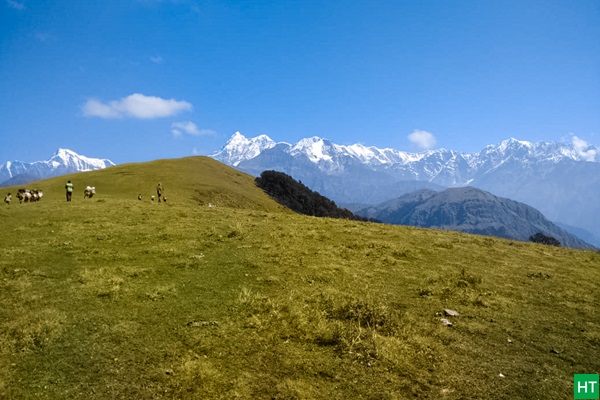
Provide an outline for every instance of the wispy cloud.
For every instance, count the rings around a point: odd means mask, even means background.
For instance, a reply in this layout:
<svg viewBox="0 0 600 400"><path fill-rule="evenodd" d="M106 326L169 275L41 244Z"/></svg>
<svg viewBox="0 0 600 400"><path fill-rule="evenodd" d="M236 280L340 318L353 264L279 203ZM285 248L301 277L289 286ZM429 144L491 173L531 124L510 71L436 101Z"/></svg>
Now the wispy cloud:
<svg viewBox="0 0 600 400"><path fill-rule="evenodd" d="M198 5L195 0L137 0L137 3L141 4L148 7L155 7L163 4L170 5L176 5L189 7L190 11L195 14L201 14L201 9Z"/></svg>
<svg viewBox="0 0 600 400"><path fill-rule="evenodd" d="M184 133L192 135L200 135L200 130L194 122L188 121L183 122L175 122L171 124L172 131L171 131L174 137L180 137Z"/></svg>
<svg viewBox="0 0 600 400"><path fill-rule="evenodd" d="M171 132L174 137L181 137L184 133L195 136L210 135L215 134L215 131L208 129L199 129L197 125L190 121L186 121L182 122L176 122L172 123L171 128Z"/></svg>
<svg viewBox="0 0 600 400"><path fill-rule="evenodd" d="M150 61L156 64L162 64L164 61L163 57L159 56L161 55L155 55L157 56L152 56L150 57Z"/></svg>
<svg viewBox="0 0 600 400"><path fill-rule="evenodd" d="M56 40L56 37L53 35L49 33L45 32L36 32L34 35L35 39L41 42L48 43L46 42L51 42Z"/></svg>
<svg viewBox="0 0 600 400"><path fill-rule="evenodd" d="M185 111L191 111L193 107L191 103L184 101L180 101L173 99L163 99L159 97L151 96L135 93L124 98L104 103L95 99L90 99L82 106L83 114L88 117L111 118L127 118L150 119L168 117L173 116Z"/></svg>
<svg viewBox="0 0 600 400"><path fill-rule="evenodd" d="M412 143L416 145L420 148L426 150L432 148L437 143L435 138L433 134L429 132L421 130L415 130L407 137Z"/></svg>
<svg viewBox="0 0 600 400"><path fill-rule="evenodd" d="M25 3L21 1L11 0L6 0L6 4L7 3L9 7L16 9L21 10L25 9Z"/></svg>
<svg viewBox="0 0 600 400"><path fill-rule="evenodd" d="M217 132L211 129L201 129L200 131L200 135L215 135L216 133Z"/></svg>
<svg viewBox="0 0 600 400"><path fill-rule="evenodd" d="M598 153L596 149L592 148L589 143L582 139L574 135L573 135L572 139L572 143L575 150L580 157L585 161L595 161L596 157Z"/></svg>

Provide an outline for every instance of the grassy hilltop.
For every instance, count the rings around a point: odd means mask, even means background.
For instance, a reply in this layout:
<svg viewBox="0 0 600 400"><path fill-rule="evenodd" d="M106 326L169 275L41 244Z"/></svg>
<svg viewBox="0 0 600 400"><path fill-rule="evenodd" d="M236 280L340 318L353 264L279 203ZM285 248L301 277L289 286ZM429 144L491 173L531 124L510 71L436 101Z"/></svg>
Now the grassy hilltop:
<svg viewBox="0 0 600 400"><path fill-rule="evenodd" d="M508 398L573 398L573 374L600 372L600 289L600 254L444 231L301 216L283 209L254 186L253 178L208 158L196 157L120 166L36 182L26 187L43 189L45 198L40 203L18 204L15 187L2 190L13 192L13 204L0 209L0 399L303 399ZM165 188L166 205L149 201L159 180ZM68 178L77 186L71 203L65 202L63 187ZM96 186L97 194L92 200L82 200L85 185ZM457 317L444 317L445 308L460 312ZM448 318L454 326L445 326L439 319Z"/></svg>

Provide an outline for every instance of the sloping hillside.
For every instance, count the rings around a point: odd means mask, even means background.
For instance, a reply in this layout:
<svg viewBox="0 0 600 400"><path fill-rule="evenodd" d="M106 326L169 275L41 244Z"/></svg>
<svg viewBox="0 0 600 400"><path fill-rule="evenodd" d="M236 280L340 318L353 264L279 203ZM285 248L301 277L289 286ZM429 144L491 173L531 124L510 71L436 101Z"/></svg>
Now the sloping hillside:
<svg viewBox="0 0 600 400"><path fill-rule="evenodd" d="M15 194L18 188L23 187L43 190L44 194L42 202L65 202L65 185L66 181L71 179L75 186L74 200L83 199L83 192L86 186L95 186L97 194L96 200L101 199L105 201L118 200L136 200L140 193L143 199L149 201L152 195L156 195L156 187L159 182L163 185L169 203L205 205L212 203L217 206L275 211L283 209L255 186L253 177L236 170L208 157L189 157L180 159L167 159L144 163L124 164L101 170L72 174L43 180L19 186L3 188L3 192L11 192Z"/></svg>
<svg viewBox="0 0 600 400"><path fill-rule="evenodd" d="M600 254L451 232L303 216L285 210L252 184L253 178L201 157L121 166L36 183L47 194L40 203L0 206L0 399L271 399L540 398L571 398L574 373L597 373L600 368L600 324L597 317ZM148 199L159 180L165 187L168 202L159 204ZM70 178L78 189L71 204L64 201L63 185ZM98 194L85 202L81 192L86 184L96 185ZM444 309L458 310L459 316L444 316Z"/></svg>

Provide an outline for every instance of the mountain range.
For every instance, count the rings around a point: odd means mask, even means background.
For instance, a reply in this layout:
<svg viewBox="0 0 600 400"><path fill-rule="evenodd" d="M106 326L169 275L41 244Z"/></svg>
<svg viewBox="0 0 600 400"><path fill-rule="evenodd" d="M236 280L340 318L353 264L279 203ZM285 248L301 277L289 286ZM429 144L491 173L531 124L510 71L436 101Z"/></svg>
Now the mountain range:
<svg viewBox="0 0 600 400"><path fill-rule="evenodd" d="M527 241L538 232L555 238L565 247L588 249L594 249L591 245L562 229L545 218L539 211L528 205L512 200L495 196L488 192L472 187L448 188L440 192L427 189L416 191L378 205L359 210L355 214L368 218L372 218L387 223L458 231L522 241Z"/></svg>
<svg viewBox="0 0 600 400"><path fill-rule="evenodd" d="M356 144L347 146L336 144L326 139L315 137L303 139L295 144L274 141L265 134L248 139L238 132L232 136L221 150L213 154L213 158L256 176L267 169L287 173L307 186L353 211L385 202L409 193L425 189L439 192L449 187L474 187L533 206L561 227L595 245L600 245L600 149L593 146L582 146L571 143L528 142L510 138L496 145L490 145L476 153L461 153L451 150L442 149L413 153L387 148L383 149ZM10 161L0 165L0 186L22 185L36 180L75 172L102 169L115 165L111 160L85 157L66 149L59 149L49 160L32 162Z"/></svg>
<svg viewBox="0 0 600 400"><path fill-rule="evenodd" d="M339 145L320 137L305 138L296 143L276 142L264 134L250 139L237 132L211 157L258 177L263 170L276 170L290 175L314 190L342 205L357 203L371 206L423 188L440 191L446 188L471 186L530 205L541 211L549 220L587 230L596 237L600 236L600 148L578 143L539 142L533 143L512 138L487 146L477 153L463 153L453 150L441 149L412 153L389 148L382 149L361 144Z"/></svg>
<svg viewBox="0 0 600 400"><path fill-rule="evenodd" d="M37 180L77 172L101 169L116 165L111 161L107 159L90 158L80 155L71 150L61 148L57 150L53 156L47 161L38 161L29 163L20 161L8 161L0 166L0 186L7 186L22 185Z"/></svg>

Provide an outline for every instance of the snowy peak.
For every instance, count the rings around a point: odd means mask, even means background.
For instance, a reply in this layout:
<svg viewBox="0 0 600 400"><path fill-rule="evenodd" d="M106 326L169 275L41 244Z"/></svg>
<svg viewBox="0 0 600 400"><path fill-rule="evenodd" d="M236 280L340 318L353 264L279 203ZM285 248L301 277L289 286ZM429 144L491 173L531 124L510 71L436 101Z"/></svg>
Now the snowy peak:
<svg viewBox="0 0 600 400"><path fill-rule="evenodd" d="M237 166L240 162L252 159L258 155L263 151L273 147L277 144L273 140L266 135L262 135L249 139L244 136L240 132L236 132L219 151L212 155L212 157L229 165Z"/></svg>
<svg viewBox="0 0 600 400"><path fill-rule="evenodd" d="M90 158L85 156L80 155L73 151L72 150L59 148L49 160L41 163L49 163L55 168L67 167L75 169L77 171L86 171L106 168L115 165L112 161L105 159Z"/></svg>
<svg viewBox="0 0 600 400"><path fill-rule="evenodd" d="M293 156L300 154L307 156L310 161L314 163L332 161L339 147L332 144L330 141L315 136L313 137L303 139L291 147L290 154Z"/></svg>
<svg viewBox="0 0 600 400"><path fill-rule="evenodd" d="M505 151L508 149L522 149L524 148L529 149L533 148L533 144L531 142L527 141L521 141L512 137L508 139L501 142L497 147L500 151Z"/></svg>
<svg viewBox="0 0 600 400"><path fill-rule="evenodd" d="M20 184L32 181L75 172L87 171L107 168L115 165L112 161L105 159L90 158L85 156L82 156L71 150L62 148L57 150L53 156L48 160L31 162L9 161L0 166L0 186L7 186L13 184Z"/></svg>

